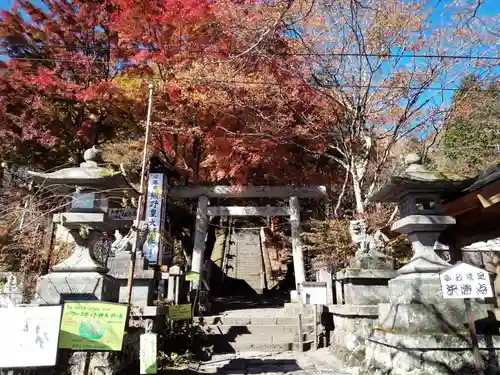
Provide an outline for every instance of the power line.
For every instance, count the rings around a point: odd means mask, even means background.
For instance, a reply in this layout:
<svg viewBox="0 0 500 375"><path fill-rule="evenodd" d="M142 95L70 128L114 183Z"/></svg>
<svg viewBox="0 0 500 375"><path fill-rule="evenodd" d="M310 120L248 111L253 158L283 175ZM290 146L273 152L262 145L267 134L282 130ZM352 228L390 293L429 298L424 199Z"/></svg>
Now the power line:
<svg viewBox="0 0 500 375"><path fill-rule="evenodd" d="M215 86L218 85L241 85L269 87L296 87L315 88L316 85L304 83L288 83L290 82L277 83L254 81L223 80L207 78L209 79L204 79L173 78L174 81ZM398 89L402 90L445 91L453 92L461 90L459 89L461 88L429 86L430 87L422 86L402 85L394 86L390 85L378 86L374 84L370 85L344 84L337 85L331 84L322 84L319 88L331 89L332 88L351 88L356 89L365 88L377 90L391 90ZM90 78L116 78L109 74L105 74L79 73L69 72L68 75L73 76L78 76ZM479 88L477 89L469 89L468 91L472 92L476 91L481 92L485 90ZM489 89L489 91L500 92L500 89Z"/></svg>
<svg viewBox="0 0 500 375"><path fill-rule="evenodd" d="M284 52L268 51L270 55L286 57L285 56L312 56L351 57L366 57L389 58L429 58L446 59L469 60L481 60L500 61L500 56L480 55L454 54L433 54L429 53L425 54L411 53L368 53L346 52L327 52L323 53L317 52ZM174 47L172 50L178 53L209 54L225 54L229 56L241 54L244 51L211 51L208 49L185 49L181 48L177 50ZM101 50L104 51L120 49L120 47L105 47L101 48L93 47L80 47L73 52L83 51L94 52ZM38 58L10 58L14 60L35 60L46 61L46 60L75 62L75 60L68 59L66 60L61 60ZM149 51L153 53L158 51L151 51L146 47L131 47L141 51ZM63 46L58 46L50 47L48 48L60 48L72 52L70 48ZM101 63L106 64L109 62L101 62L97 61L92 63ZM16 46L17 45L10 45L4 48ZM168 49L162 52L169 52ZM21 44L19 47L26 46Z"/></svg>
<svg viewBox="0 0 500 375"><path fill-rule="evenodd" d="M344 84L337 85L333 84L323 84L321 85L317 85L323 88L357 88L380 89L424 90L437 91L452 91L452 92L460 90L459 88L448 87L444 87L409 85L403 85L397 86L391 85L381 86L374 84L370 85ZM219 84L248 85L273 86L282 87L287 85L297 87L312 87L315 85L304 83L275 83L256 81L223 80L208 78L210 79L196 79L176 78L174 80L194 83L207 84ZM70 76L78 76L92 78L113 78L119 75L121 71L117 69L116 74L101 74L81 72L68 71L60 73L66 73ZM66 59L28 58L12 58L12 60L27 61L67 62L78 62L78 61ZM93 64L112 64L111 62L93 61L95 62L85 61L81 62L89 62ZM484 91L481 89L472 89L469 91ZM136 67L136 65L128 66L124 65L123 68L132 67ZM498 91L494 89L490 91Z"/></svg>
<svg viewBox="0 0 500 375"><path fill-rule="evenodd" d="M208 85L245 85L252 86L252 85L268 87L298 87L313 88L315 85L304 83L274 83L254 81L248 81L205 79L196 79L174 78L175 81ZM392 89L411 90L449 91L454 92L460 90L459 88L436 87L434 86L427 87L419 86L392 86L388 85L384 86L370 85L359 85L347 84L335 85L325 84L320 86L323 88L365 88L377 90L379 89L388 90ZM111 78L110 75L79 74L71 73L73 75L82 76L90 78L105 78L103 77ZM482 92L482 89L470 89L471 92L476 91ZM496 92L500 90L490 89L490 91Z"/></svg>

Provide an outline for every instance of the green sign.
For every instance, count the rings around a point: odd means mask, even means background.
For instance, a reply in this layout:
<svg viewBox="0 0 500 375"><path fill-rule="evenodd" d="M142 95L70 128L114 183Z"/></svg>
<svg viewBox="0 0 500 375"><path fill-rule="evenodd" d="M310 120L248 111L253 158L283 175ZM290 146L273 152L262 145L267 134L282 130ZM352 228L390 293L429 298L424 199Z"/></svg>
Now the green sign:
<svg viewBox="0 0 500 375"><path fill-rule="evenodd" d="M157 374L157 335L152 333L148 333L140 335L140 374Z"/></svg>
<svg viewBox="0 0 500 375"><path fill-rule="evenodd" d="M182 304L178 305L174 305L168 306L168 316L170 320L175 321L183 320L187 320L191 319L192 316L191 311L191 304Z"/></svg>
<svg viewBox="0 0 500 375"><path fill-rule="evenodd" d="M186 273L185 280L188 281L197 281L201 278L200 277L199 273L192 271L188 271L190 272Z"/></svg>
<svg viewBox="0 0 500 375"><path fill-rule="evenodd" d="M127 305L113 303L97 302L87 302L65 302L63 312L59 336L59 348L65 349L80 350L121 351L128 308Z"/></svg>

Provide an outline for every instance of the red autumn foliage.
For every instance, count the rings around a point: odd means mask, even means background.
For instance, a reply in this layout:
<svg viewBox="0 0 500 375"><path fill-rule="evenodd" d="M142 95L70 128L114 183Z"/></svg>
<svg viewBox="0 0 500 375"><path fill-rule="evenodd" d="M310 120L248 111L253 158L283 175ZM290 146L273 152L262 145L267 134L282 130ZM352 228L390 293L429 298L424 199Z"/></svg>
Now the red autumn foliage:
<svg viewBox="0 0 500 375"><path fill-rule="evenodd" d="M53 155L56 159L44 158L46 164L60 162L71 153L98 143L129 139L141 133L137 126L145 116L147 83L154 82L153 144L169 161L190 173L191 181L214 180L235 183L294 183L331 182L337 179L336 167L322 159L321 153L330 136L326 132L331 113L339 110L323 100L305 83L298 60L285 54L289 43L279 22L287 3L277 3L187 0L163 2L134 0L78 1L46 0L43 8L22 0L0 15L0 47L12 58L8 62L9 74L0 79L2 135L33 163L39 155ZM310 122L312 118L318 120L314 127ZM33 146L37 152L28 152Z"/></svg>

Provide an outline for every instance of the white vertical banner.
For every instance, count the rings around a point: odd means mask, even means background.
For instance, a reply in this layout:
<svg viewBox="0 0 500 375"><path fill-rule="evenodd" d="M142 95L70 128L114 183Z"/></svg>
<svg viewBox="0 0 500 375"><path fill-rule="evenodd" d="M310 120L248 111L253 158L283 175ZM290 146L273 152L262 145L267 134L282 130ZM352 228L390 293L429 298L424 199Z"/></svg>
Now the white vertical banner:
<svg viewBox="0 0 500 375"><path fill-rule="evenodd" d="M144 256L148 259L149 263L153 265L158 263L158 256L160 251L161 241L161 226L162 216L163 198L164 174L160 173L150 173L148 179L147 202L147 206L146 219L148 224L149 230L148 238L144 245L143 250Z"/></svg>
<svg viewBox="0 0 500 375"><path fill-rule="evenodd" d="M145 333L140 336L140 374L157 374L157 335L152 333Z"/></svg>

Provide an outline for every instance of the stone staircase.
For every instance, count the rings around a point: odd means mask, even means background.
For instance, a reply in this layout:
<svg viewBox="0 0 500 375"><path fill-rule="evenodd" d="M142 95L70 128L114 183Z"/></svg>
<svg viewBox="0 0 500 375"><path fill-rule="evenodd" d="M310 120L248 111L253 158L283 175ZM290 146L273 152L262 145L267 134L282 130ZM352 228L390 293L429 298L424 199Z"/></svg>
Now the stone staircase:
<svg viewBox="0 0 500 375"><path fill-rule="evenodd" d="M196 319L203 321L204 329L207 335L207 343L214 346L214 353L230 353L250 351L279 352L299 349L298 314L301 306L294 304L287 303L281 307L259 307L231 310L219 314ZM310 348L314 339L314 320L313 311L310 306L304 306L302 323L303 347L305 351Z"/></svg>
<svg viewBox="0 0 500 375"><path fill-rule="evenodd" d="M262 294L265 287L262 256L260 244L259 231L241 231L232 233L229 247L226 254L227 270L226 275L231 278L245 281L252 290L258 294Z"/></svg>

